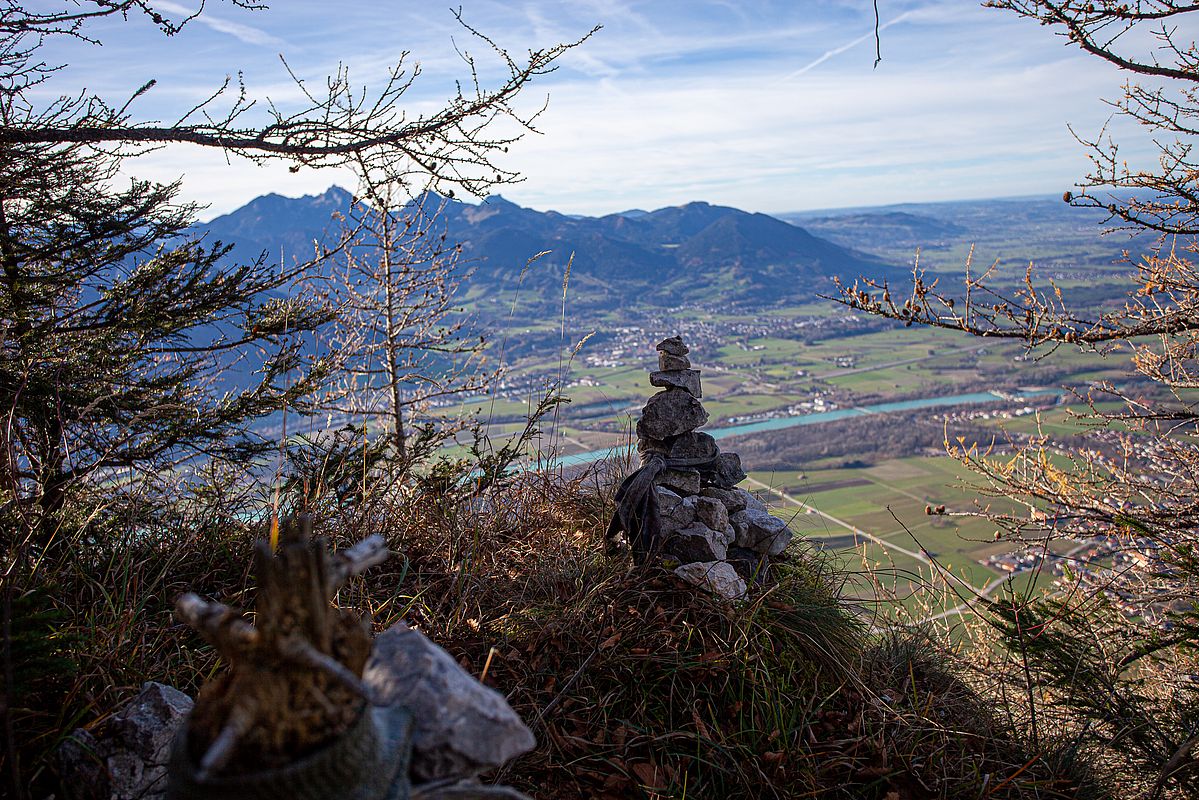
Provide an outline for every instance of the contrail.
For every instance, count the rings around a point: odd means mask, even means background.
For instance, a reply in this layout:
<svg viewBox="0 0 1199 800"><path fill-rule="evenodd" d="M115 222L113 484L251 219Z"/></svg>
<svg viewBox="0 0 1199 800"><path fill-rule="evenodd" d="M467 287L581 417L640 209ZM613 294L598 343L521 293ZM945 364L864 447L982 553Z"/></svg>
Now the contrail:
<svg viewBox="0 0 1199 800"><path fill-rule="evenodd" d="M784 77L783 82L789 81L804 74L832 58L874 38L875 32L872 27L871 31L841 46L824 53L809 63ZM902 21L911 15L912 11L907 11L880 25L878 31L884 30Z"/></svg>

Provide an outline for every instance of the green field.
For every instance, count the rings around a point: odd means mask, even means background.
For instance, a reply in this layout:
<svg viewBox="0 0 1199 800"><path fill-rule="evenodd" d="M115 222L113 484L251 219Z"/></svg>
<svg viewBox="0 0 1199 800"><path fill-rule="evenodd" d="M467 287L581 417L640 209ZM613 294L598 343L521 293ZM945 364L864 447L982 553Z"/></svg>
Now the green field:
<svg viewBox="0 0 1199 800"><path fill-rule="evenodd" d="M750 473L747 485L769 501L775 514L791 520L792 528L810 544L832 551L839 566L858 577L851 586L852 593L875 600L881 592L899 601L915 616L928 616L959 604L957 596L945 590L946 575L978 589L1004 574L980 562L989 556L1011 550L1011 545L994 541L994 527L983 519L925 514L926 506L945 505L949 513L978 510L977 502L988 502L995 511L1018 511L1010 501L981 498L977 489L971 487L972 475L949 457L914 457L884 461L867 468L817 468L798 473Z"/></svg>

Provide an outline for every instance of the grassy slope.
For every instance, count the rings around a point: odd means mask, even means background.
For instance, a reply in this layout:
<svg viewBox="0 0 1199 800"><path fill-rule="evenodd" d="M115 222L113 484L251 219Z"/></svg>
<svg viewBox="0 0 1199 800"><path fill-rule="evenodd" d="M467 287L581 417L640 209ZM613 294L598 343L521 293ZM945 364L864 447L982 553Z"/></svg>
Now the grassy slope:
<svg viewBox="0 0 1199 800"><path fill-rule="evenodd" d="M847 576L823 555L797 547L749 603L727 604L684 585L668 573L605 555L602 542L614 476L590 472L569 480L534 472L486 497L457 496L433 485L401 495L370 497L365 505L336 504L328 495L313 509L326 523L322 532L343 544L370 530L382 532L399 556L350 583L338 601L366 612L379 630L399 619L420 627L471 671L505 694L537 734L538 748L493 776L542 798L855 798L976 797L988 786L992 797L1102 797L1097 792L1074 793L1053 751L1030 751L1018 731L963 679L965 664L913 631L894 635L873 628L870 611L843 598ZM71 619L66 633L83 637L79 670L58 698L63 716L45 731L44 746L75 723L92 721L151 678L192 691L219 667L215 653L170 619L169 600L186 588L237 605L251 605L244 566L255 528L227 519L200 529L183 527L157 541L128 542L104 560L63 553L57 595Z"/></svg>

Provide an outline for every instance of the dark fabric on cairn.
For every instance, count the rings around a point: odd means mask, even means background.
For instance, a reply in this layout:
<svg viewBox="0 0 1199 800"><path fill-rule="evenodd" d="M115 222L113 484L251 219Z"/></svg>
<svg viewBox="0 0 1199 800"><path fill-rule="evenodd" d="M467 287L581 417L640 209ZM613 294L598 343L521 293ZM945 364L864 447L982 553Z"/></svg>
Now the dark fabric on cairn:
<svg viewBox="0 0 1199 800"><path fill-rule="evenodd" d="M639 562L657 549L661 538L661 520L656 488L658 474L666 468L666 459L657 454L650 454L642 467L625 478L615 496L616 508L605 536L609 549L614 546L618 534L625 533L635 559Z"/></svg>

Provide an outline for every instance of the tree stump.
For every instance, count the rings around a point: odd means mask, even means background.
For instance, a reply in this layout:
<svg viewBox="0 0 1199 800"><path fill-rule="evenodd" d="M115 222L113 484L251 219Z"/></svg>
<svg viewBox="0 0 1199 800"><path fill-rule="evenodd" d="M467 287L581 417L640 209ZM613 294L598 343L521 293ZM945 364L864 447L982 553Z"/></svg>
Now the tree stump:
<svg viewBox="0 0 1199 800"><path fill-rule="evenodd" d="M218 650L230 669L201 689L176 756L187 762L175 768L175 785L226 787L238 777L283 771L306 758L319 760L326 751L342 749L335 760L365 760L369 763L323 764L321 770L343 771L349 776L381 771L375 760L389 736L372 713L361 677L373 644L369 628L353 613L332 605L333 596L350 576L385 560L389 554L381 537L373 536L350 548L331 555L323 538L312 538L312 520L306 514L285 524L276 554L267 540L256 543L254 559L258 589L253 626L236 610L189 594L178 599L177 613ZM201 796L188 791L175 791L177 797ZM357 795L343 784L344 797ZM347 750L343 739L358 742ZM290 797L310 796L301 790Z"/></svg>

